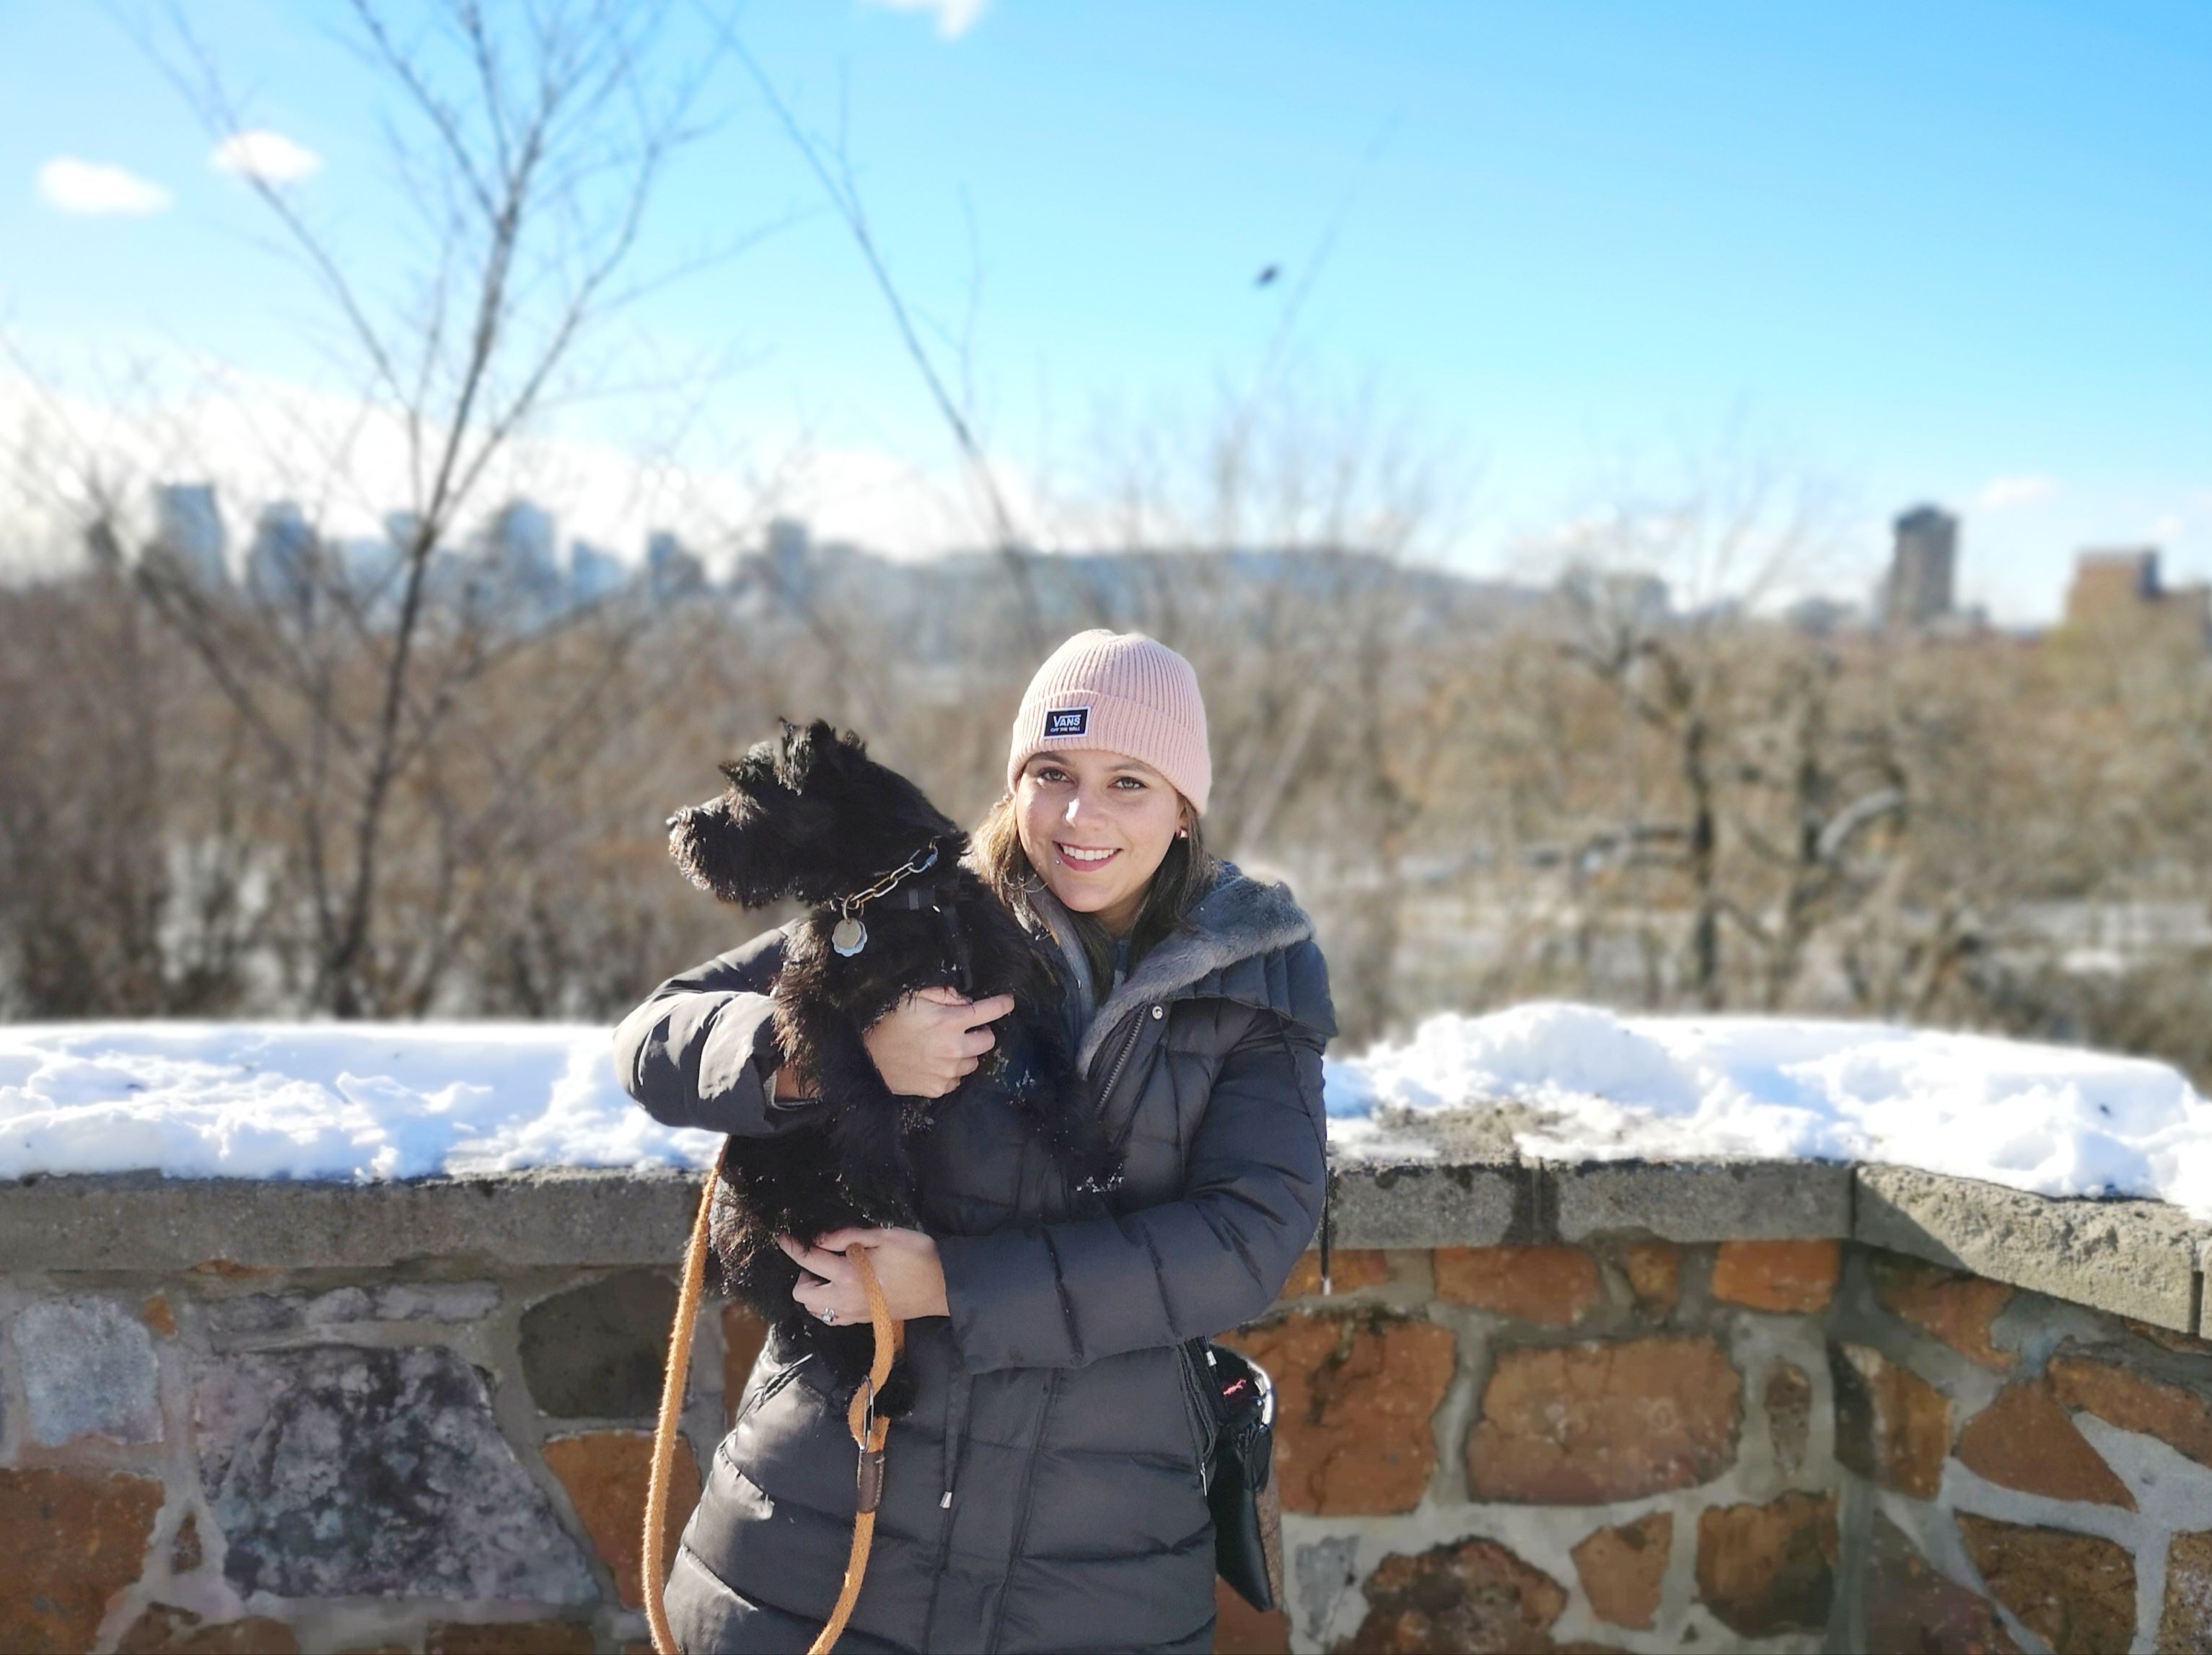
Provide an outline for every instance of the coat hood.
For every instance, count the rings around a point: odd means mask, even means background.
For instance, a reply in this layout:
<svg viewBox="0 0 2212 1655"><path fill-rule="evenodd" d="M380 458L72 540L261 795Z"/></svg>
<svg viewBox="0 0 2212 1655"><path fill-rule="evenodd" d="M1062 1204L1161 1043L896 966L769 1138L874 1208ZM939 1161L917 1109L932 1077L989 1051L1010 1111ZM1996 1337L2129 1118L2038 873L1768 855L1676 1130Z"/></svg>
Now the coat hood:
<svg viewBox="0 0 2212 1655"><path fill-rule="evenodd" d="M1184 925L1152 949L1093 1013L1077 1048L1078 1068L1087 1068L1107 1036L1137 1006L1186 998L1215 997L1268 1009L1328 1038L1336 1031L1324 970L1310 920L1285 884L1255 880L1224 861L1214 885L1191 909ZM1040 881L1026 893L1034 915L1054 936L1080 996L1088 999L1089 969L1061 904Z"/></svg>

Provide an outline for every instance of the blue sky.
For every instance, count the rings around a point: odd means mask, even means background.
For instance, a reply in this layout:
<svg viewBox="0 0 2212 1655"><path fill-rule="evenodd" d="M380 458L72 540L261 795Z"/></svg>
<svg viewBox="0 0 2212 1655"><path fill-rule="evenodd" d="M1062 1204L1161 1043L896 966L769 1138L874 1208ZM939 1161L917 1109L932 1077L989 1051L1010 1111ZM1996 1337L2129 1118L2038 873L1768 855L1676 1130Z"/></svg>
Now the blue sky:
<svg viewBox="0 0 2212 1655"><path fill-rule="evenodd" d="M1445 459L1454 503L1433 549L1475 570L1516 567L1529 543L1590 508L1618 457L1706 452L1736 428L1747 449L1837 484L1850 509L1845 588L1879 561L1886 514L1925 496L1962 513L1965 587L2014 619L2049 615L2080 544L2159 542L2175 578L2212 578L2212 15L2203 4L1855 5L1097 3L955 0L908 9L840 0L761 0L737 13L744 38L811 128L843 128L883 244L916 308L956 330L973 300L975 373L989 442L1011 471L1083 478L1099 440L1152 419L1189 433L1253 377L1303 282L1288 393L1322 406L1363 387ZM207 136L128 36L129 11L0 1L0 323L42 360L179 345L283 380L322 374L313 304L268 250L239 182L209 167ZM664 293L627 325L656 360L739 359L712 398L714 430L766 453L804 437L831 455L814 514L896 537L896 490L861 510L836 497L869 459L943 479L948 447L844 236L732 65L708 93L724 119L672 176L645 259L671 261L724 234L798 216L763 245ZM338 8L228 0L204 24L263 125L314 152L321 167L294 186L367 271L393 258L374 87L342 45ZM61 156L118 167L170 197L154 212L64 211L40 178Z"/></svg>

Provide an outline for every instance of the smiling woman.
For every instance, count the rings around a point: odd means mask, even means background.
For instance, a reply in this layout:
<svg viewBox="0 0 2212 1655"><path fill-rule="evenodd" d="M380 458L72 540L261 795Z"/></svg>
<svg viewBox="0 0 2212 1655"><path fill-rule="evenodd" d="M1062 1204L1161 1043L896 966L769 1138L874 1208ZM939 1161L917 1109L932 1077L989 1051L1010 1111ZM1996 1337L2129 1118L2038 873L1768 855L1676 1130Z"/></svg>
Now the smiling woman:
<svg viewBox="0 0 2212 1655"><path fill-rule="evenodd" d="M1058 965L1070 1044L1117 1162L1111 1177L1073 1188L996 1090L961 1084L992 1052L1010 1001L963 1001L949 989L911 995L864 1037L887 1087L905 1099L938 1099L915 1155L916 1227L840 1231L787 1244L804 1271L793 1298L824 1322L866 1320L869 1306L849 1251L867 1249L892 1317L902 1320L915 1399L890 1427L871 1561L839 1649L1045 1652L1079 1646L1194 1652L1212 1647L1216 1542L1203 1479L1218 1425L1188 1342L1249 1321L1272 1302L1316 1226L1325 1184L1321 1050L1334 1028L1325 970L1307 918L1283 887L1260 884L1205 854L1198 827L1211 790L1204 709L1189 663L1149 637L1093 631L1071 639L1039 669L1011 730L1006 794L975 838L980 869ZM855 1518L847 1396L800 1351L772 1337L756 1364L735 1427L714 1459L667 1585L668 1618L688 1655L805 1648L831 1611ZM634 1094L656 1117L757 1137L805 1129L822 1109L778 1048L772 1012L783 940L774 932L665 984L617 1032L618 1063Z"/></svg>

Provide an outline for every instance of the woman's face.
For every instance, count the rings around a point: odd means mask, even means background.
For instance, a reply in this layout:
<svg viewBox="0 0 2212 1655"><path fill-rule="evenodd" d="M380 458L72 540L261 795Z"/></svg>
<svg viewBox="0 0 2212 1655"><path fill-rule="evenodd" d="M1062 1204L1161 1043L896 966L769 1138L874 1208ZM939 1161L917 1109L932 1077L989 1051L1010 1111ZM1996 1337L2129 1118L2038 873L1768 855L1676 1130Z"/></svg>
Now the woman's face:
<svg viewBox="0 0 2212 1655"><path fill-rule="evenodd" d="M1094 915L1116 936L1127 932L1139 911L1149 885L1184 820L1181 795L1156 770L1132 758L1101 750L1063 750L1031 757L1019 777L1015 795L1019 839L1030 863L1055 897L1070 910Z"/></svg>

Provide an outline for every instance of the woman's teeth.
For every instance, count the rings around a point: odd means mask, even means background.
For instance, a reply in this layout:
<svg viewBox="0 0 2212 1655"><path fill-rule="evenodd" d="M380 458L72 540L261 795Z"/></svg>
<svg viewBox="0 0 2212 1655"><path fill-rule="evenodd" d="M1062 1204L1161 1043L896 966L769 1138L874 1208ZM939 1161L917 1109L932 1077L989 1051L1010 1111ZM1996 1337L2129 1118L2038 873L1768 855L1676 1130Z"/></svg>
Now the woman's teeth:
<svg viewBox="0 0 2212 1655"><path fill-rule="evenodd" d="M1113 849L1082 849L1066 845L1059 845L1058 849L1063 859L1076 866L1097 866L1119 853Z"/></svg>

